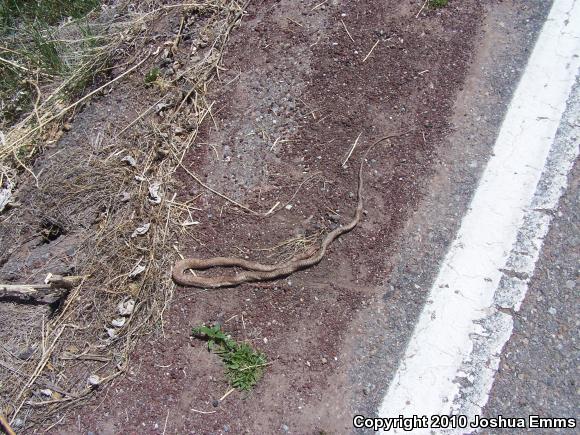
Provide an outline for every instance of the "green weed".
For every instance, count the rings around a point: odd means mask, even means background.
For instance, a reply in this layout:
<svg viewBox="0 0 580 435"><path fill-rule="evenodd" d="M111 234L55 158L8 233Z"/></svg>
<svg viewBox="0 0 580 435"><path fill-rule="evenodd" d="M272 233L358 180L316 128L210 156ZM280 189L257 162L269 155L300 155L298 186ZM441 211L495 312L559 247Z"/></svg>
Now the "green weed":
<svg viewBox="0 0 580 435"><path fill-rule="evenodd" d="M241 390L250 390L262 377L264 368L267 364L267 359L265 355L255 350L246 343L238 343L229 336L224 333L219 325L215 325L210 327L204 326L193 328L192 335L208 340L208 349L218 355L222 360L225 366L225 374L231 387Z"/></svg>
<svg viewBox="0 0 580 435"><path fill-rule="evenodd" d="M155 67L150 70L150 71L146 73L144 80L145 84L151 84L155 82L159 76L160 72L159 68Z"/></svg>
<svg viewBox="0 0 580 435"><path fill-rule="evenodd" d="M32 24L26 31L27 36L29 36L31 41L30 45L21 51L29 60L29 65L34 65L44 72L54 74L58 74L64 71L65 66L59 54L58 46L53 33L49 27L41 28L39 24Z"/></svg>
<svg viewBox="0 0 580 435"><path fill-rule="evenodd" d="M84 89L101 69L105 53L99 51L99 47L107 43L106 35L97 35L92 29L86 15L100 4L100 0L0 0L0 35L3 40L0 48L0 128L8 128L25 114L32 110L33 103L39 96L39 92L50 92L61 84L60 90L63 97L72 98Z"/></svg>
<svg viewBox="0 0 580 435"><path fill-rule="evenodd" d="M57 24L63 19L69 17L74 19L82 17L95 8L100 4L100 0L3 0L0 3L0 24L5 27L15 26L20 22L25 21L42 23L48 25L53 25Z"/></svg>
<svg viewBox="0 0 580 435"><path fill-rule="evenodd" d="M429 0L429 6L432 8L442 8L448 5L449 0Z"/></svg>

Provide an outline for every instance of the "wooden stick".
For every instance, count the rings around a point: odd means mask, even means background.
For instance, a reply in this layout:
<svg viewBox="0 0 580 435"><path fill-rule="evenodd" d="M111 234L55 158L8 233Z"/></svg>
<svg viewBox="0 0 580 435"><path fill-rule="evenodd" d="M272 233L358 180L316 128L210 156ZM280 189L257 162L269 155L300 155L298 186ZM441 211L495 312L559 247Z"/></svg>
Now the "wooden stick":
<svg viewBox="0 0 580 435"><path fill-rule="evenodd" d="M70 289L79 283L82 278L77 276L65 277L58 275L52 275L48 278L47 283L39 284L0 284L0 301L6 301L22 303L37 304L51 304L58 301L67 294Z"/></svg>
<svg viewBox="0 0 580 435"><path fill-rule="evenodd" d="M347 34L353 43L355 42L355 41L349 31L346 25L342 19L340 20Z"/></svg>
<svg viewBox="0 0 580 435"><path fill-rule="evenodd" d="M34 304L51 304L57 301L63 297L67 290L58 289L54 289L47 285L43 287L30 285L6 285L2 284L0 287L0 301Z"/></svg>
<svg viewBox="0 0 580 435"><path fill-rule="evenodd" d="M16 434L9 424L4 415L0 413L0 426L4 432L8 435L16 435Z"/></svg>
<svg viewBox="0 0 580 435"><path fill-rule="evenodd" d="M425 0L425 1L422 6L421 8L415 17L416 18L420 17L419 16L426 6L428 2L428 0Z"/></svg>
<svg viewBox="0 0 580 435"><path fill-rule="evenodd" d="M354 150L357 145L360 138L362 134L362 131L357 137L350 150L346 158L342 164L343 167L346 167L345 166L352 154Z"/></svg>
<svg viewBox="0 0 580 435"><path fill-rule="evenodd" d="M364 63L370 56L380 41L380 39L379 38L370 50L366 56L363 60L362 62Z"/></svg>

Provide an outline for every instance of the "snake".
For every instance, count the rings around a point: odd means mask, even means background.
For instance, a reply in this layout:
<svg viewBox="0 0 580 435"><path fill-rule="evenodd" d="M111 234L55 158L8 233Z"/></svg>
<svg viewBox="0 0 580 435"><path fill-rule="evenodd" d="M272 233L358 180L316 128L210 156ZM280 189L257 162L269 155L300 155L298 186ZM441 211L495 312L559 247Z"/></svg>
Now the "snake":
<svg viewBox="0 0 580 435"><path fill-rule="evenodd" d="M360 222L363 212L363 168L365 159L369 151L380 143L393 138L402 136L407 133L401 133L383 137L372 144L366 151L361 159L358 175L357 204L353 217L349 222L336 228L324 237L318 248L314 247L284 262L275 264L263 264L236 257L214 257L205 259L199 258L186 258L176 261L172 271L172 278L176 284L187 287L212 288L233 287L245 283L261 281L268 281L286 277L297 271L311 267L317 264L322 260L331 244L339 237L353 230ZM242 271L227 275L213 276L201 276L185 273L189 270L201 271L216 267L229 268L240 268Z"/></svg>

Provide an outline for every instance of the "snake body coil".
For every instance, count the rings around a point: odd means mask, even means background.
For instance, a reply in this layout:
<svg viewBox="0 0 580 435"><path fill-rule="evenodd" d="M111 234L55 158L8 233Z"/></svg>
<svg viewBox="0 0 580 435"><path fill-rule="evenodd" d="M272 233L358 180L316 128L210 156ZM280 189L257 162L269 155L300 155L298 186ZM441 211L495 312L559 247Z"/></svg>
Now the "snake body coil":
<svg viewBox="0 0 580 435"><path fill-rule="evenodd" d="M330 244L337 238L355 228L361 219L363 208L362 192L363 188L363 163L368 152L379 143L391 138L401 136L400 134L382 138L369 147L362 158L358 175L357 206L352 220L348 223L333 230L323 239L318 249L308 251L286 262L272 265L268 265L235 257L215 257L207 259L187 258L177 261L173 268L172 277L178 285L205 288L215 288L236 286L243 283L278 279L289 275L299 270L313 266L320 262L324 256ZM236 267L244 270L236 274L211 277L186 274L186 270L205 270L216 267L232 268Z"/></svg>

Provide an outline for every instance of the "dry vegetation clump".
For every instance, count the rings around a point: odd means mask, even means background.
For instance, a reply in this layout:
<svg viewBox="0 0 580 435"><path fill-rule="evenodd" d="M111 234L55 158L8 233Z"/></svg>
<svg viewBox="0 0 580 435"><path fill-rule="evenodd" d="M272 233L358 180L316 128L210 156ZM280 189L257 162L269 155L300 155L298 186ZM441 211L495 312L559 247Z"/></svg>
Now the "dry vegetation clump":
<svg viewBox="0 0 580 435"><path fill-rule="evenodd" d="M46 429L62 421L66 411L90 398L94 392L126 370L130 353L142 335L163 328L163 316L175 288L170 278L171 267L178 255L173 243L176 238L193 237L189 232L194 206L176 200L173 177L185 154L195 142L200 124L211 115L211 106L205 96L208 84L217 76L225 44L231 31L243 16L243 7L234 0L203 0L184 3L140 2L138 10L127 2L93 12L87 23L96 40L107 38L71 62L69 73L45 80L39 75L31 85L37 92L29 114L19 114L12 125L4 124L0 154L1 188L14 190L20 203L0 213L1 226L14 228L11 240L18 241L18 234L26 232L26 222L37 221L50 222L50 229L74 241L75 274L82 277L81 283L72 290L50 317L44 319L26 360L6 350L0 356L0 410L15 429L39 428ZM64 145L59 140L86 108L92 97L107 100L124 82L123 98L133 100L140 113L124 124L92 125L86 141ZM77 40L69 22L57 28L59 39ZM141 95L161 97L153 104L142 105ZM45 159L43 148L51 148L51 157ZM88 86L96 75L98 83Z"/></svg>

